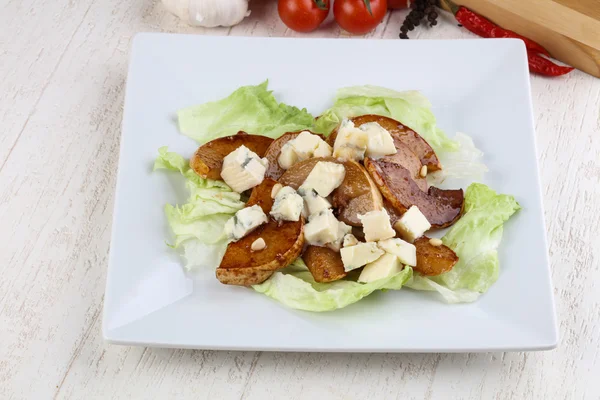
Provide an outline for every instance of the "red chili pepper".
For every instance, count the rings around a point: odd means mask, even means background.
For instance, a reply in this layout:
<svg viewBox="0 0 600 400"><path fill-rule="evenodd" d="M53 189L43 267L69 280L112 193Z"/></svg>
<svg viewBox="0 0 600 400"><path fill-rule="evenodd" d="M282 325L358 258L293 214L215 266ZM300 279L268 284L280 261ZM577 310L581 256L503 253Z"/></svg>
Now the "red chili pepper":
<svg viewBox="0 0 600 400"><path fill-rule="evenodd" d="M515 38L520 39L525 43L527 50L550 56L548 52L544 47L537 43L512 31L500 27L483 17L464 7L459 7L455 15L456 20L469 30L479 36L487 38Z"/></svg>
<svg viewBox="0 0 600 400"><path fill-rule="evenodd" d="M541 56L540 54L550 56L547 50L539 44L512 31L504 29L485 18L462 6L459 6L450 0L443 0L448 6L458 22L470 31L484 38L517 38L522 40L525 44L527 50L529 67L530 71L548 76L558 76L563 75L573 70L575 68L556 65L550 60Z"/></svg>
<svg viewBox="0 0 600 400"><path fill-rule="evenodd" d="M574 69L573 67L563 66L558 65L538 54L528 51L529 68L531 72L533 72L548 76L558 76L566 74L570 72Z"/></svg>

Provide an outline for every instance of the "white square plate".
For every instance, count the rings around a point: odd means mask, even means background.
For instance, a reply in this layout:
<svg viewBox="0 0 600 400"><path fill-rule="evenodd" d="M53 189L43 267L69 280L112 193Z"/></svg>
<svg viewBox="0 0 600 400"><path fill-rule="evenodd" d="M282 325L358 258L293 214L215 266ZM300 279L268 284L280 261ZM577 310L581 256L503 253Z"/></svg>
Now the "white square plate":
<svg viewBox="0 0 600 400"><path fill-rule="evenodd" d="M555 348L558 340L547 252L537 164L528 70L524 45L516 40L407 41L395 40L292 39L209 37L141 33L134 40L128 76L103 327L105 339L111 343L206 349L373 352L410 352L532 350ZM499 251L501 271L498 281L473 304L447 305L429 293L406 290L377 293L345 309L321 314L292 310L250 289L221 285L214 276L214 270L206 269L193 278L184 275L179 257L164 244L170 234L162 211L165 203L183 203L186 196L182 183L175 181L174 174L151 173L158 147L165 146L189 157L198 145L178 132L174 117L179 108L223 98L241 85L257 84L268 78L278 100L301 107L317 115L331 104L337 88L368 83L398 90L419 89L432 101L440 127L451 135L457 131L467 132L484 152L489 171L484 182L499 192L513 194L524 208L505 225L504 238Z"/></svg>

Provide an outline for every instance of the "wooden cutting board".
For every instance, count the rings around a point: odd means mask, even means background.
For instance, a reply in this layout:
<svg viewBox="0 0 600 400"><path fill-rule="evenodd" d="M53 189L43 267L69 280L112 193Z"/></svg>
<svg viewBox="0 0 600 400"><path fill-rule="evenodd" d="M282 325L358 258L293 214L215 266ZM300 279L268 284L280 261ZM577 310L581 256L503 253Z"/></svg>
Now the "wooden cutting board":
<svg viewBox="0 0 600 400"><path fill-rule="evenodd" d="M555 58L594 76L600 77L600 0L455 0L456 4L463 5L487 18L504 28L509 29L534 40L543 45L551 54Z"/></svg>

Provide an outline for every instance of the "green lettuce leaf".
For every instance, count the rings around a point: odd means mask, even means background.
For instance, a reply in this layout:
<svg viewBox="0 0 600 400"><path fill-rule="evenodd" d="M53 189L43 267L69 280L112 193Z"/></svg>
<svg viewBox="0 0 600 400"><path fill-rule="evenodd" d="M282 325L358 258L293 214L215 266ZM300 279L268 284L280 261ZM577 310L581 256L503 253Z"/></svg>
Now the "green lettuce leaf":
<svg viewBox="0 0 600 400"><path fill-rule="evenodd" d="M187 260L187 269L199 264L218 265L226 247L227 241L223 231L226 221L239 210L244 207L244 202L240 200L240 195L227 186L224 182L200 178L189 166L189 162L177 153L169 152L167 147L161 147L157 158L154 164L154 170L163 169L180 172L186 179L186 186L190 193L186 203L179 206L165 204L165 214L170 227L175 237L172 247L177 248L184 243L184 255ZM187 242L195 238L199 243L192 244Z"/></svg>
<svg viewBox="0 0 600 400"><path fill-rule="evenodd" d="M303 261L299 259L292 265L293 269L282 272L276 272L266 281L252 287L256 291L274 299L291 308L308 311L318 312L331 311L345 307L358 301L377 290L398 290L413 276L411 267L405 267L402 271L395 275L369 283L360 283L348 280L341 280L329 283L321 283L315 282L311 274L304 265Z"/></svg>
<svg viewBox="0 0 600 400"><path fill-rule="evenodd" d="M443 243L455 251L459 258L458 262L451 271L435 277L428 278L419 276L414 278L407 286L417 290L434 290L439 292L447 302L463 302L474 301L480 293L484 293L498 279L499 269L498 248L502 239L503 225L520 207L513 196L498 194L484 184L474 183L468 187L465 196L464 214L452 227L442 239Z"/></svg>
<svg viewBox="0 0 600 400"><path fill-rule="evenodd" d="M221 100L190 107L178 111L179 128L182 133L201 143L220 137L234 134L240 131L267 136L275 138L286 132L308 129L313 125L314 119L312 115L303 109L277 102L271 91L267 90L268 80L259 85L240 87L229 96Z"/></svg>

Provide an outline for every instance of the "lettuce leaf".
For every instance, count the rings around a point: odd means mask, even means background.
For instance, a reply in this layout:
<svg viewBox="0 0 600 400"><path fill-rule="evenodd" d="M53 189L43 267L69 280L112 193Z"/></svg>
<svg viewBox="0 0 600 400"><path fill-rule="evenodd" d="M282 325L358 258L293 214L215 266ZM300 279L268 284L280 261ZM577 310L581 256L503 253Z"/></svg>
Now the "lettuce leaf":
<svg viewBox="0 0 600 400"><path fill-rule="evenodd" d="M286 132L312 128L314 117L304 109L277 102L271 91L267 90L268 80L259 85L241 87L225 98L220 100L186 108L178 111L178 118L179 128L182 133L201 143L220 137L234 134L240 131L267 136L275 138Z"/></svg>
<svg viewBox="0 0 600 400"><path fill-rule="evenodd" d="M512 196L497 193L484 184L474 183L468 187L465 196L464 214L452 227L442 239L445 244L456 252L459 258L458 262L451 271L438 276L429 278L417 276L406 286L418 290L431 290L438 291L447 302L473 302L480 294L486 292L493 283L497 280L499 272L499 262L497 250L502 239L503 225L521 207Z"/></svg>
<svg viewBox="0 0 600 400"><path fill-rule="evenodd" d="M170 227L175 236L174 243L170 246L177 248L184 244L184 255L188 262L186 268L190 269L195 265L218 265L227 245L227 241L223 231L225 223L234 213L244 207L239 194L230 189L224 182L202 178L196 174L191 169L187 160L177 153L169 152L167 147L161 147L157 158L154 164L154 170L165 169L172 171L179 171L186 179L186 186L190 194L186 203L180 206L165 204L165 213ZM191 239L196 239L195 243L190 243Z"/></svg>
<svg viewBox="0 0 600 400"><path fill-rule="evenodd" d="M318 312L331 311L345 307L358 301L377 290L398 290L413 276L411 267L405 267L402 271L395 275L369 283L360 283L348 280L341 280L329 283L319 283L314 280L311 273L307 270L302 260L298 259L292 266L292 271L276 272L266 281L253 287L253 289L270 297L291 308L308 311Z"/></svg>

